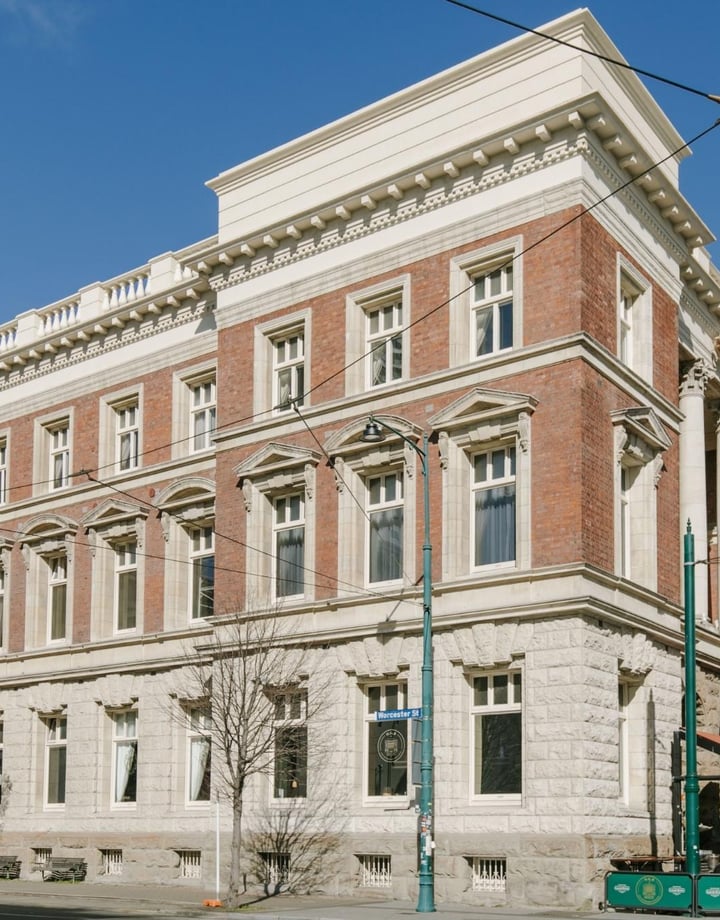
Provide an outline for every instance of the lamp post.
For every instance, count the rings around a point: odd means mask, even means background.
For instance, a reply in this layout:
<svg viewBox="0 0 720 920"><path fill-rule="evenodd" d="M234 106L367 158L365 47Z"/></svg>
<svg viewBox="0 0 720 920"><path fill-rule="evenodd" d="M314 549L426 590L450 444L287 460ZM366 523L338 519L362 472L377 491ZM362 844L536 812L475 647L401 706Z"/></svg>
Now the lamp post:
<svg viewBox="0 0 720 920"><path fill-rule="evenodd" d="M696 698L695 607L695 575L694 538L689 519L684 537L684 621L685 643L685 716L686 750L686 780L685 784L686 806L686 829L685 838L686 860L686 871L694 877L700 872L699 839L699 783L697 771L697 721Z"/></svg>
<svg viewBox="0 0 720 920"><path fill-rule="evenodd" d="M429 502L428 435L424 432L422 448L391 425L384 421L371 416L366 424L361 440L367 443L376 443L384 440L383 428L393 433L413 449L420 456L423 480L424 526L423 559L423 648L421 678L422 706L421 731L421 758L420 771L421 785L419 809L419 881L417 912L434 912L433 827L432 815L433 799L433 657L432 644L431 569L432 553L429 522L430 513Z"/></svg>

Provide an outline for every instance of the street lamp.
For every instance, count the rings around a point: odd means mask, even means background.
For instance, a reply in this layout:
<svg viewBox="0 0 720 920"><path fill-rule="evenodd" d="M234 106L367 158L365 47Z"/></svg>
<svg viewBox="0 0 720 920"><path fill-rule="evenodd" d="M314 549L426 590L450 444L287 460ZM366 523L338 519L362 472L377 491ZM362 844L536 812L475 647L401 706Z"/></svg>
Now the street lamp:
<svg viewBox="0 0 720 920"><path fill-rule="evenodd" d="M432 821L433 791L433 669L431 592L432 566L432 549L430 541L429 504L428 434L424 432L422 448L387 422L370 416L361 437L362 442L377 443L386 439L382 429L390 431L413 449L420 456L423 480L424 520L423 564L423 650L421 676L422 697L420 778L421 784L419 811L419 883L417 912L434 912L433 832Z"/></svg>

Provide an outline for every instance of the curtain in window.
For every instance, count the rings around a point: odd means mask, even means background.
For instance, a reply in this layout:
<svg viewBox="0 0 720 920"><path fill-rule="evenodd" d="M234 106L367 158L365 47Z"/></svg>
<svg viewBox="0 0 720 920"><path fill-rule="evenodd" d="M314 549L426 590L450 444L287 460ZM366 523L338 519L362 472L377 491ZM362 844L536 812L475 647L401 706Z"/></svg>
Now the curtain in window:
<svg viewBox="0 0 720 920"><path fill-rule="evenodd" d="M372 385L379 385L386 382L386 344L383 340L382 342L376 342L372 347Z"/></svg>
<svg viewBox="0 0 720 920"><path fill-rule="evenodd" d="M297 595L304 593L304 526L281 530L277 532L277 568L276 593L278 597Z"/></svg>
<svg viewBox="0 0 720 920"><path fill-rule="evenodd" d="M137 462L137 432L133 431L122 434L120 441L120 469L125 470L135 466Z"/></svg>
<svg viewBox="0 0 720 920"><path fill-rule="evenodd" d="M115 802L135 801L135 772L136 750L137 742L116 743Z"/></svg>
<svg viewBox="0 0 720 920"><path fill-rule="evenodd" d="M393 508L388 510L373 512L370 516L370 581L375 582L401 579L403 567L403 508Z"/></svg>
<svg viewBox="0 0 720 920"><path fill-rule="evenodd" d="M508 485L485 489L476 492L475 503L475 565L479 566L514 560L516 551L515 520L515 485Z"/></svg>
<svg viewBox="0 0 720 920"><path fill-rule="evenodd" d="M209 738L196 738L191 741L190 764L190 801L209 801L209 783L204 783L208 771L211 742Z"/></svg>

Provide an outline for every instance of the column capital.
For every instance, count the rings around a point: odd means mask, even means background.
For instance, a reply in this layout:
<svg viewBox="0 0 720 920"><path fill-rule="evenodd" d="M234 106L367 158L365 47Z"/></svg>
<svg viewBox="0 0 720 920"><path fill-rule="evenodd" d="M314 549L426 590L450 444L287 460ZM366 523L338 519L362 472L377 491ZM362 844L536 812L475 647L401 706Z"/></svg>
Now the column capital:
<svg viewBox="0 0 720 920"><path fill-rule="evenodd" d="M681 365L680 397L686 396L697 395L703 396L709 379L712 373L712 369L705 359L700 358L693 361L689 361Z"/></svg>

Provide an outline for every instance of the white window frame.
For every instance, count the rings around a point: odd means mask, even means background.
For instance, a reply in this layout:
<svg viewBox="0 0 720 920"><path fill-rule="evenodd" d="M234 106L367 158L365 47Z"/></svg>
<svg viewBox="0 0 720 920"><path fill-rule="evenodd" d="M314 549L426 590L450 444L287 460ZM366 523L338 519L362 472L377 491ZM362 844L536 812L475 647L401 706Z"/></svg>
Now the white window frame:
<svg viewBox="0 0 720 920"><path fill-rule="evenodd" d="M302 399L299 405L310 405L311 397L309 392L311 377L312 334L311 313L308 308L256 324L254 328L254 357L253 410L256 415L271 414L280 417L293 415L291 403L281 407L278 404L278 388L276 378L276 344L293 336L300 336L303 343L303 356L302 361L304 381Z"/></svg>
<svg viewBox="0 0 720 920"><path fill-rule="evenodd" d="M138 620L138 584L139 578L137 541L133 539L116 541L113 545L114 573L114 632L120 634L137 632ZM123 592L122 585L132 577L134 582L133 597L133 609L132 613L134 621L130 626L121 626L121 605ZM123 615L127 617L129 610Z"/></svg>
<svg viewBox="0 0 720 920"><path fill-rule="evenodd" d="M4 720L2 717L2 712L0 712L0 804L2 803L4 782L3 764L4 748Z"/></svg>
<svg viewBox="0 0 720 920"><path fill-rule="evenodd" d="M517 482L516 469L517 447L514 440L510 442L500 442L473 453L469 459L473 470L471 487L472 505L470 511L472 532L470 542L471 554L470 567L475 570L496 569L500 567L515 567L517 555ZM506 488L512 486L514 495L513 522L513 550L511 558L487 562L478 562L478 551L477 514L476 505L479 495L492 489ZM485 458L485 465L490 474L483 479L478 481L477 472L479 458ZM503 470L501 475L496 476L494 469L494 458L502 453Z"/></svg>
<svg viewBox="0 0 720 920"><path fill-rule="evenodd" d="M185 787L186 799L186 806L193 808L207 808L210 804L212 793L212 716L208 705L190 706L187 711L186 736L186 775L187 779ZM198 795L203 787L206 774L208 778L207 798L199 798ZM203 774L199 783L196 782L198 769L202 770ZM197 791L193 797L193 790L196 785Z"/></svg>
<svg viewBox="0 0 720 920"><path fill-rule="evenodd" d="M202 620L214 615L215 532L212 524L199 524L186 527L186 531L189 548L189 566L190 584L188 590L189 606L189 620ZM212 559L212 586L210 612L203 613L202 593L208 593L203 591L203 586L207 580L206 576L207 570L205 564L208 559Z"/></svg>
<svg viewBox="0 0 720 920"><path fill-rule="evenodd" d="M273 580L273 594L276 599L296 598L305 596L306 575L304 559L306 538L305 525L305 490L279 494L272 496L273 556L272 562ZM280 558L280 541L285 533L302 530L302 540L303 546L302 555L303 559L299 576L292 580L282 578L282 564ZM302 590L298 591L281 590L281 584L285 581L298 582L302 579Z"/></svg>
<svg viewBox="0 0 720 920"><path fill-rule="evenodd" d="M650 283L632 264L628 259L617 253L617 352L619 360L651 386L653 379L653 324L652 287Z"/></svg>
<svg viewBox="0 0 720 920"><path fill-rule="evenodd" d="M407 681L398 679L393 680L368 682L361 687L363 712L363 745L362 796L364 805L404 806L410 798L412 789L412 720L378 721L375 716L375 712L407 708L408 694ZM405 792L394 794L390 786L386 792L376 794L370 791L370 748L373 741L372 735L378 734L375 743L377 758L388 764L387 770L391 769L392 760L382 756L380 749L381 744L395 756L398 749L399 739L395 736L399 733L404 736L405 749L397 755L397 762L405 767ZM377 697L378 709L373 708L374 702L373 697Z"/></svg>
<svg viewBox="0 0 720 920"><path fill-rule="evenodd" d="M47 513L31 519L21 533L19 541L26 571L25 610L25 648L30 649L68 645L72 634L72 619L74 587L73 538L77 530L76 522L53 513ZM65 634L63 638L52 639L52 606L54 586L65 584ZM65 579L53 580L53 559L64 559Z"/></svg>
<svg viewBox="0 0 720 920"><path fill-rule="evenodd" d="M522 259L523 239L519 236L509 238L451 259L450 264L449 330L450 344L449 362L451 367L473 362L503 359L505 355L521 346L523 340L522 275ZM512 345L501 347L499 340L494 340L492 350L479 356L476 352L478 311L491 309L495 317L500 304L507 301L507 290L477 298L477 280L498 270L502 266L512 266Z"/></svg>
<svg viewBox="0 0 720 920"><path fill-rule="evenodd" d="M269 602L298 603L313 599L315 590L313 574L315 565L316 502L315 497L316 467L321 458L320 453L288 444L270 443L233 469L241 484L247 519L246 542L248 547L245 566L247 596L256 599L257 603ZM278 598L275 590L277 569L275 560L276 532L274 525L275 499L293 493L302 493L304 505L304 590L302 595L290 595Z"/></svg>
<svg viewBox="0 0 720 920"><path fill-rule="evenodd" d="M531 417L537 403L534 398L521 394L475 387L439 413L429 419L429 424L437 431L443 475L442 530L442 562L443 578L449 579L474 575L479 577L504 569L528 569L531 564ZM474 455L509 446L515 446L515 561L475 567L474 524L474 505L470 499L474 484Z"/></svg>
<svg viewBox="0 0 720 920"><path fill-rule="evenodd" d="M626 808L634 813L646 813L648 805L648 794L650 757L647 718L647 696L644 685L635 675L631 677L621 670L618 681L617 719L618 723L618 799Z"/></svg>
<svg viewBox="0 0 720 920"><path fill-rule="evenodd" d="M634 407L629 409L613 411L610 416L614 427L615 479L614 485L615 495L614 560L616 573L653 590L657 588L658 558L657 486L663 467L663 454L672 444L654 412L646 407Z"/></svg>
<svg viewBox="0 0 720 920"><path fill-rule="evenodd" d="M43 801L46 810L61 810L65 808L67 789L67 716L61 715L59 716L50 716L44 719L45 735L45 761ZM63 778L62 801L50 802L51 770L51 762L55 751L61 759L64 751L64 764L62 768ZM60 769L56 763L56 768Z"/></svg>
<svg viewBox="0 0 720 920"><path fill-rule="evenodd" d="M397 386L408 380L410 375L411 295L411 276L407 274L354 291L346 296L346 330L345 383L347 395L354 395L388 386ZM369 314L395 304L399 306L402 315L401 322L391 337L401 337L401 375L381 383L373 384L372 355L373 342L387 337L378 331L377 337L370 334Z"/></svg>
<svg viewBox="0 0 720 920"><path fill-rule="evenodd" d="M74 410L72 407L62 412L35 418L34 429L33 462L33 495L45 495L61 491L71 486L70 475L72 461ZM61 455L65 458L61 461L64 485L55 487L54 470L55 456ZM67 432L66 438L61 438L62 445L54 445L54 432L63 430Z"/></svg>
<svg viewBox="0 0 720 920"><path fill-rule="evenodd" d="M415 585L417 576L417 544L415 538L416 519L422 500L422 467L417 452L388 429L385 440L376 444L368 444L361 441L367 418L362 418L350 423L328 438L324 448L332 458L338 493L338 595L357 594L359 585L367 585L369 552L366 483L368 479L395 468L403 474L403 576L401 580L386 582L388 590ZM395 431L399 431L411 441L421 439L422 431L402 417L386 415L377 415L380 422L385 418ZM373 583L373 589L377 590L383 583Z"/></svg>
<svg viewBox="0 0 720 920"><path fill-rule="evenodd" d="M296 802L307 798L308 768L307 694L306 690L295 689L275 694L273 699L274 707L273 727L275 742L275 752L272 779L272 799L281 800L291 799ZM293 731L299 730L304 733L304 765L299 771L304 777L304 791L302 778L291 787L289 795L285 793L285 787L280 787L279 763L281 762L282 754L278 741L280 735L286 730ZM293 794L293 788L301 790Z"/></svg>
<svg viewBox="0 0 720 920"><path fill-rule="evenodd" d="M8 554L4 547L0 546L0 652L7 650L7 639L6 635L7 605L8 570L6 564L6 557Z"/></svg>
<svg viewBox="0 0 720 920"><path fill-rule="evenodd" d="M138 801L139 774L138 769L139 737L138 730L138 709L124 709L110 712L112 727L111 783L110 798L112 808L123 809L135 809ZM135 798L131 800L118 799L122 777L119 773L121 765L124 773L128 773L123 792L123 797L126 792L128 781L134 770L135 780ZM120 751L130 747L132 751L129 769L127 764L120 764Z"/></svg>
<svg viewBox="0 0 720 920"><path fill-rule="evenodd" d="M213 438L217 423L217 371L214 362L184 369L173 374L173 396L172 455L173 459L192 457L201 457L215 449ZM206 428L204 442L207 446L195 450L195 413L207 413L204 419L212 425L212 430ZM214 400L194 407L193 389L209 382L214 386Z"/></svg>
<svg viewBox="0 0 720 920"><path fill-rule="evenodd" d="M86 529L92 558L91 641L142 633L143 629L145 584L145 521L148 512L146 508L112 498L102 503L83 518L81 523ZM117 546L134 542L136 545L136 624L134 628L118 630L118 589Z"/></svg>
<svg viewBox="0 0 720 920"><path fill-rule="evenodd" d="M68 573L68 558L67 553L55 553L45 558L48 579L47 594L47 645L66 642L68 637L68 596L69 592ZM63 634L59 636L53 636L56 595L62 597Z"/></svg>
<svg viewBox="0 0 720 920"><path fill-rule="evenodd" d="M46 428L49 439L49 472L50 490L55 491L67 488L70 483L70 432L69 421L67 419Z"/></svg>
<svg viewBox="0 0 720 920"><path fill-rule="evenodd" d="M524 714L523 699L523 675L520 669L510 669L470 674L470 769L469 773L470 785L470 799L473 803L488 804L502 803L513 804L521 804L525 778ZM482 764L477 762L478 751L477 736L478 726L483 716L500 716L505 715L519 714L521 747L520 756L520 791L508 793L485 793L477 791L478 779L478 771L482 769ZM487 681L488 703L477 703L476 687L479 681ZM500 687L506 678L507 699L495 701L495 694L500 695Z"/></svg>
<svg viewBox="0 0 720 920"><path fill-rule="evenodd" d="M135 398L113 406L115 418L115 452L116 472L121 473L127 473L139 468L140 446L140 409L139 400ZM125 449L125 444L129 444L129 450Z"/></svg>
<svg viewBox="0 0 720 920"><path fill-rule="evenodd" d="M142 465L144 388L141 383L132 387L113 392L100 398L99 415L99 432L98 455L100 468L107 471L107 475L118 476L129 476L138 471ZM135 460L130 466L122 469L121 460L122 456L121 439L123 434L132 432L136 432L133 448L130 454ZM133 426L122 427L121 422L121 413L134 406L136 422Z"/></svg>
<svg viewBox="0 0 720 920"><path fill-rule="evenodd" d="M8 495L8 436L0 436L0 505L5 505L9 502Z"/></svg>
<svg viewBox="0 0 720 920"><path fill-rule="evenodd" d="M293 405L304 406L305 376L305 363L304 330L301 326L295 329L286 330L272 339L273 361L273 411L277 414L292 412Z"/></svg>
<svg viewBox="0 0 720 920"><path fill-rule="evenodd" d="M187 384L190 391L190 453L199 453L207 451L213 448L212 440L217 424L217 391L216 378L214 374L203 379L192 381Z"/></svg>
<svg viewBox="0 0 720 920"><path fill-rule="evenodd" d="M370 473L365 478L366 519L367 523L366 534L365 573L365 583L374 587L382 585L402 582L404 570L405 503L404 499L405 489L405 477L403 468L399 467ZM378 516L388 513L400 512L400 526L402 535L400 542L400 556L397 573L390 578L373 578L373 522ZM388 497L388 486L390 482L394 483L394 496ZM377 499L372 499L376 483L378 484ZM389 553L392 547L388 545L385 550Z"/></svg>

